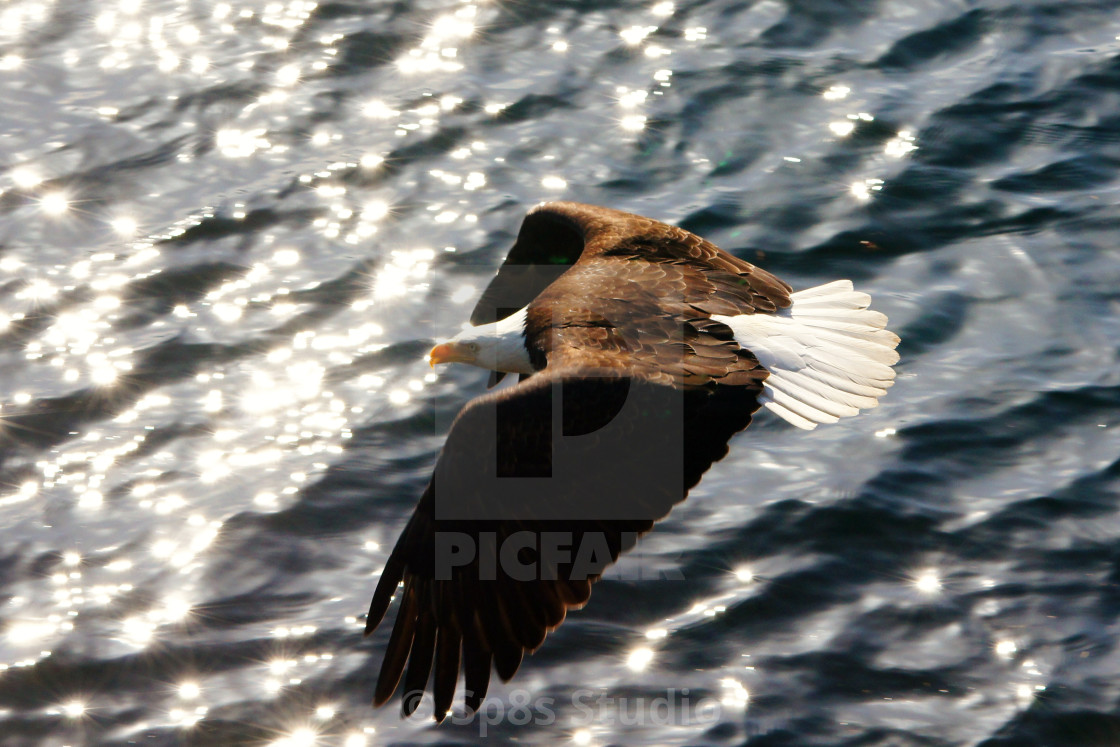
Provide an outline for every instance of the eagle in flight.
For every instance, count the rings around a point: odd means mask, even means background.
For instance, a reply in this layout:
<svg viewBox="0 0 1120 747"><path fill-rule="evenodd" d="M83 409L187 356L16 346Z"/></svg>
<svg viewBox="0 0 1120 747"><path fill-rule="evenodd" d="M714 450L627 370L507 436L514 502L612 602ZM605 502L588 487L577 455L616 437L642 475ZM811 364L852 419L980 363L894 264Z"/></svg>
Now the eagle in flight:
<svg viewBox="0 0 1120 747"><path fill-rule="evenodd" d="M390 555L376 587L365 625L367 636L380 625L394 597L401 598L376 685L373 705L383 705L404 681L403 715L412 715L430 685L437 722L447 716L462 672L467 712L478 711L494 670L506 682L571 609L584 606L603 571L687 495L762 405L799 428L810 429L872 407L893 383L899 338L885 328L886 316L869 308L870 298L844 279L793 293L789 284L685 230L634 214L567 201L538 204L525 218L513 248L474 309L469 328L431 350L430 364L465 363L492 370L491 385L510 372L521 381L473 399L454 420L428 485Z"/></svg>

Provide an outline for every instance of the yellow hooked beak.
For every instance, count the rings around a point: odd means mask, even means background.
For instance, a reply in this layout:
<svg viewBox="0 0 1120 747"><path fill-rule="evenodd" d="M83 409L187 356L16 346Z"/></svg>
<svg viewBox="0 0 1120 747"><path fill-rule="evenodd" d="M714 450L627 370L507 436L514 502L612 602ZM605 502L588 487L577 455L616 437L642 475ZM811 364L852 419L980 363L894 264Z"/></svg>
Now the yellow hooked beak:
<svg viewBox="0 0 1120 747"><path fill-rule="evenodd" d="M464 347L456 343L450 342L436 345L429 353L429 362L432 367L439 364L458 362L470 362L474 359Z"/></svg>

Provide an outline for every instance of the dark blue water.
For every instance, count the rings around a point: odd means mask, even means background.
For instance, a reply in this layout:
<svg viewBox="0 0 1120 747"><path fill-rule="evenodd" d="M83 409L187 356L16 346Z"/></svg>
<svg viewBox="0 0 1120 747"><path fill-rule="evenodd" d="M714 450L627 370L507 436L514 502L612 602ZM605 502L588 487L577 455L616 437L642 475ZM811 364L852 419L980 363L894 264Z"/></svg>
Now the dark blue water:
<svg viewBox="0 0 1120 747"><path fill-rule="evenodd" d="M1120 13L1114 2L504 2L332 3L11 0L0 12L0 745L329 745L475 743L486 737L528 745L1120 745L1120 260ZM679 508L618 565L508 685L495 685L480 718L441 725L368 707L388 626L364 641L361 621L381 567L428 475L452 415L485 387L484 371L428 369L425 350L463 324L531 204L555 197L601 204L681 224L800 287L850 276L903 337L898 382L876 411L808 434L761 416Z"/></svg>

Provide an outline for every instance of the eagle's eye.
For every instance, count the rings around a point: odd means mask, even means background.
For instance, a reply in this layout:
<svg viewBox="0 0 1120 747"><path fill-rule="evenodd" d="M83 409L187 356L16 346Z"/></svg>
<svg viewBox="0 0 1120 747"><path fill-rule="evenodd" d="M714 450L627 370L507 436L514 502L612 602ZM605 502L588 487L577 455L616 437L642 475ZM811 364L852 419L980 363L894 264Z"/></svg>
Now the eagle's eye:
<svg viewBox="0 0 1120 747"><path fill-rule="evenodd" d="M472 354L473 353L477 354L479 352L480 348L479 344L473 342L468 344L468 348Z"/></svg>

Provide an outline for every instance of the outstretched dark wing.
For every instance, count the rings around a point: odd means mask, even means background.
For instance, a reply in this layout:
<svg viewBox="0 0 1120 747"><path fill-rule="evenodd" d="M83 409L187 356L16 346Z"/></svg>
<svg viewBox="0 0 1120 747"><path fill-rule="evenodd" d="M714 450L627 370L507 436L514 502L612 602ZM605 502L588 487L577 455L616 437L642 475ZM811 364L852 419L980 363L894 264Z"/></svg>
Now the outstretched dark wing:
<svg viewBox="0 0 1120 747"><path fill-rule="evenodd" d="M476 326L497 321L524 307L570 266L579 260L585 246L585 232L577 218L564 211L551 209L550 203L534 207L525 217L514 245L496 274L478 301L470 319L471 324Z"/></svg>
<svg viewBox="0 0 1120 747"><path fill-rule="evenodd" d="M432 480L392 552L374 594L367 621L367 634L377 629L395 594L402 599L377 682L374 705L388 701L404 677L403 713L411 715L431 679L437 721L450 709L460 670L464 671L467 708L475 711L484 699L492 668L506 681L515 673L526 651L533 652L563 619L568 609L582 607L603 570L686 495L712 463L726 455L728 438L749 424L761 386L757 378L742 386L680 389L607 370L562 369L545 371L513 387L480 397L469 403L453 424Z"/></svg>
<svg viewBox="0 0 1120 747"><path fill-rule="evenodd" d="M790 287L770 274L724 251L707 241L683 229L641 216L598 206L567 202L550 202L536 205L526 215L514 245L475 307L470 320L475 326L497 321L526 306L573 265L604 255L640 262L688 265L734 276L734 285L751 290L752 308L771 311L788 306Z"/></svg>

